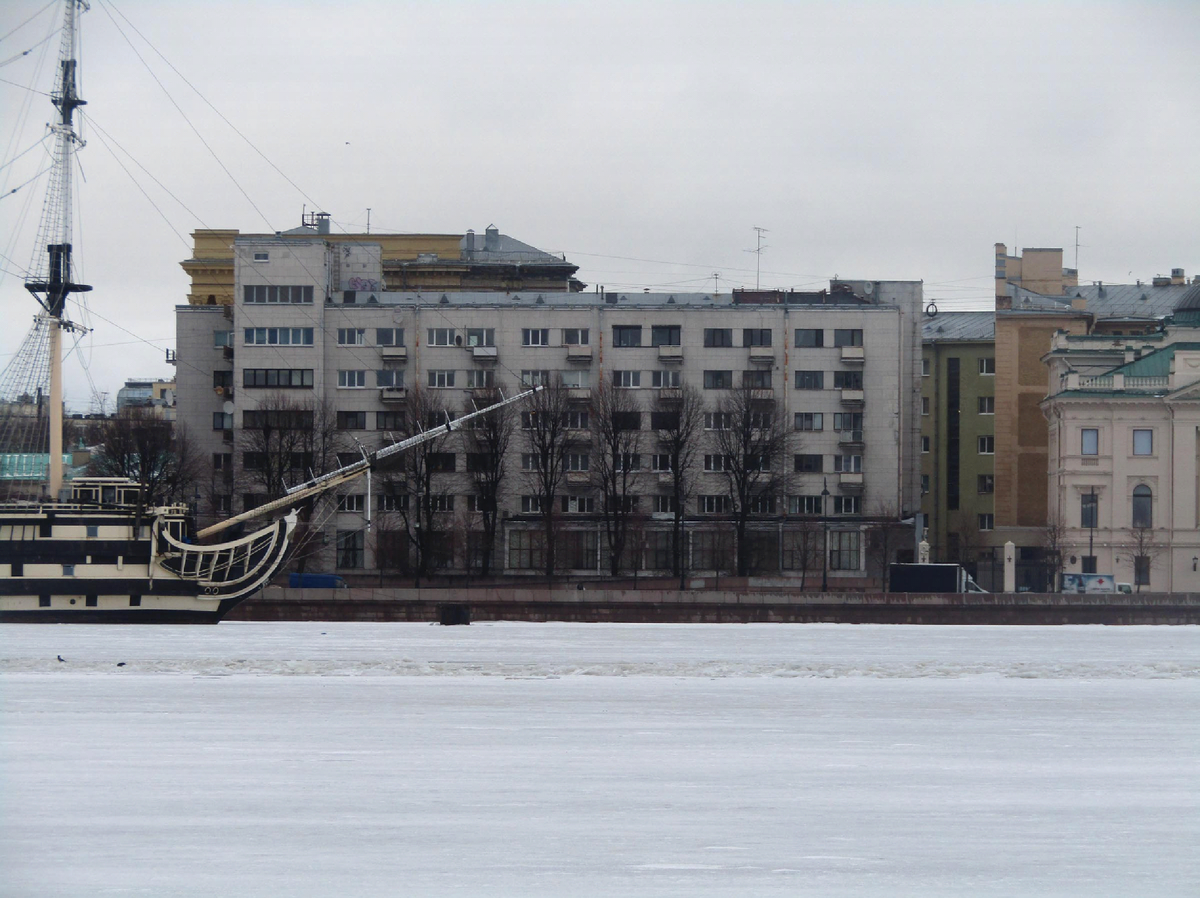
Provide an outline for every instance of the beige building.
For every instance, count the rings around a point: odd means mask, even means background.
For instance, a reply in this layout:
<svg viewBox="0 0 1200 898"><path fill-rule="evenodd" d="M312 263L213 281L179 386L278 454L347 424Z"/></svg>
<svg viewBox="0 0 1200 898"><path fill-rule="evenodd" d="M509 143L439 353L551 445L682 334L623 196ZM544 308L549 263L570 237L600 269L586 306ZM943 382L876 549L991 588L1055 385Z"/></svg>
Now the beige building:
<svg viewBox="0 0 1200 898"><path fill-rule="evenodd" d="M385 252L371 235L336 243L315 236L238 237L233 244L233 303L225 305L194 304L177 307L177 354L180 415L214 461L207 513L222 517L259 500L246 485L246 466L262 463L246 443L247 426L284 392L298 405L334 415L342 453L383 446L401 426L405 402L416 387L448 408L547 379L570 388L575 447L561 494L554 499L560 533L572 537L565 570L592 575L606 568L588 406L600 384L614 384L641 409L641 448L629 463L636 473L637 532L630 568L662 574L664 531L672 517L652 416L692 385L706 404L694 491L686 498L688 569L697 572L729 572L731 526L723 458L716 445L722 400L741 385L786 427L786 449L767 462L773 488L754 502L752 527L759 575L819 577L823 566L832 582L866 585L888 559L912 545L911 532L877 539L881 519L895 523L919 510L919 400L921 284L901 281L840 281L813 293L662 294L555 291L427 292L361 289L362 282L387 281ZM442 531L450 535L442 570L465 571L471 563L476 503L467 445L450 442L434 478ZM505 573L535 573L537 518L525 468L527 434L517 430L507 470L498 558ZM382 516L397 499L351 494L319 521L327 547L320 564L349 573L378 570L379 542L364 520L368 503ZM825 551L811 556L812 538L828 529Z"/></svg>
<svg viewBox="0 0 1200 898"><path fill-rule="evenodd" d="M1048 496L1049 522L1059 541L1064 571L1106 573L1150 591L1184 592L1200 590L1200 468L1200 284L1182 294L1172 317L1163 331L1150 335L1056 335L1046 358L1052 388L1042 407L1049 423L1050 473Z"/></svg>

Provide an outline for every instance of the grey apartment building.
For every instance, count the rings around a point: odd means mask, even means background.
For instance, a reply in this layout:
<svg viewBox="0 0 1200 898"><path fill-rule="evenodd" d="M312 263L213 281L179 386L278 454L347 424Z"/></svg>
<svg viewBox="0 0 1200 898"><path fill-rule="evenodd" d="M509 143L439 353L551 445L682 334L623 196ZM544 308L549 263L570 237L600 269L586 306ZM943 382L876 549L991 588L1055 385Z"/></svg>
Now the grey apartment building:
<svg viewBox="0 0 1200 898"><path fill-rule="evenodd" d="M420 572L446 574L477 572L485 554L491 574L510 576L545 574L547 539L554 541L553 569L574 576L635 571L647 575L744 573L762 576L863 583L912 540L879 534L920 509L920 389L922 287L920 282L839 280L815 292L735 291L731 294L575 292L387 292L379 245L292 235L239 237L234 240L234 302L177 307L177 414L209 468L197 499L202 518L226 517L274 497L282 487L534 383L548 386L561 427L561 469L549 485L542 473L536 408L514 407L501 465L492 465L491 499L481 493L481 470L489 460L469 427L442 438L416 470L380 471L311 509L307 526L306 568L351 574L412 573L421 554ZM666 444L679 438L681 408L695 416L687 453L672 455ZM614 511L622 529L619 558L613 560ZM601 421L621 420L616 437Z"/></svg>

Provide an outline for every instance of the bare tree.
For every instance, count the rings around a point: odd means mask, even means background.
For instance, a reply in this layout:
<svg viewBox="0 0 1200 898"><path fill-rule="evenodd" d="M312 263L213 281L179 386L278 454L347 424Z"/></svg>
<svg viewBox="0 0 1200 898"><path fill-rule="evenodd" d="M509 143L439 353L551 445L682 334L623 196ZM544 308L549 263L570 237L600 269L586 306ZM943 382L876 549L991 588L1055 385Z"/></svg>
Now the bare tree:
<svg viewBox="0 0 1200 898"><path fill-rule="evenodd" d="M89 434L89 442L96 446L88 471L97 476L126 477L143 485L138 516L147 504L183 502L191 498L200 480L203 467L184 427L156 416L148 409L134 407L98 424Z"/></svg>
<svg viewBox="0 0 1200 898"><path fill-rule="evenodd" d="M504 479L509 449L515 427L515 413L511 405L506 405L472 420L463 432L464 446L467 454L466 469L474 484L478 517L482 525L481 542L478 559L479 571L486 578L492 571ZM501 389L497 389L476 397L476 401L468 403L467 412L474 411L478 405L498 401Z"/></svg>
<svg viewBox="0 0 1200 898"><path fill-rule="evenodd" d="M651 418L651 426L657 433L659 444L670 466L671 479L670 488L672 519L672 541L671 550L674 575L679 577L681 589L686 575L687 561L685 527L687 501L693 496L698 457L702 449L701 440L704 422L704 405L700 392L692 385L686 384L674 391L679 399L668 401L660 400Z"/></svg>
<svg viewBox="0 0 1200 898"><path fill-rule="evenodd" d="M530 456L530 466L526 473L526 480L537 503L537 510L542 526L544 573L549 579L555 572L556 529L557 511L555 502L565 477L567 452L572 443L573 432L587 429L587 410L571 410L568 391L562 384L561 379L532 395L521 413L521 427Z"/></svg>
<svg viewBox="0 0 1200 898"><path fill-rule="evenodd" d="M1144 564L1147 582L1154 561L1165 552L1166 546L1159 542L1156 533L1152 527L1135 526L1128 528L1129 545L1134 557L1134 570L1135 590L1140 594L1143 578L1139 576L1139 566Z"/></svg>
<svg viewBox="0 0 1200 898"><path fill-rule="evenodd" d="M899 514L895 503L884 498L875 503L871 513L872 520L868 528L867 537L867 553L868 575L874 570L879 578L882 588L886 587L889 566L892 562L899 539ZM965 535L961 546L965 552L966 542ZM977 540L978 533L976 529L975 534Z"/></svg>
<svg viewBox="0 0 1200 898"><path fill-rule="evenodd" d="M619 389L606 380L592 390L590 410L591 426L598 450L591 463L593 477L600 490L602 503L601 513L609 554L610 573L615 577L619 574L629 541L631 524L638 513L636 506L639 493L639 472L643 433L641 429L641 409L629 390Z"/></svg>
<svg viewBox="0 0 1200 898"><path fill-rule="evenodd" d="M243 412L243 425L236 444L241 456L236 467L240 471L239 483L265 501L283 496L289 487L307 480L309 473L331 470L336 464L337 451L340 444L336 416L327 404L306 400L298 400L288 393L278 392L262 397L257 408Z"/></svg>
<svg viewBox="0 0 1200 898"><path fill-rule="evenodd" d="M772 391L755 387L745 379L742 386L728 391L718 405L721 427L713 430L713 444L720 456L731 502L736 540L736 576L749 576L753 565L754 549L749 539L749 524L753 517L773 513L773 506L778 500L777 476L781 480L786 437L779 414L779 403L770 396Z"/></svg>
<svg viewBox="0 0 1200 898"><path fill-rule="evenodd" d="M790 557L788 566L801 572L800 587L801 592L805 589L808 572L817 570L821 567L823 540L823 530L821 525L814 521L802 521L793 528L785 531L785 551Z"/></svg>
<svg viewBox="0 0 1200 898"><path fill-rule="evenodd" d="M1061 576L1064 566L1063 558L1065 545L1067 538L1067 529L1061 515L1053 511L1048 517L1046 526L1041 537L1041 541L1045 563L1045 572L1050 581L1049 590L1056 591L1061 587Z"/></svg>

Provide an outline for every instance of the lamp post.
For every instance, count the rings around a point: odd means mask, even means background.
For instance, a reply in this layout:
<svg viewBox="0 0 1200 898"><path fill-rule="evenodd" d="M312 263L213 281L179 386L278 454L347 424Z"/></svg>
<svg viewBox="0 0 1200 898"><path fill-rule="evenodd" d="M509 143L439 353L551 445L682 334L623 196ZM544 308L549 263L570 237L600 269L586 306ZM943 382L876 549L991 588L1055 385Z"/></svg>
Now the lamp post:
<svg viewBox="0 0 1200 898"><path fill-rule="evenodd" d="M1098 512L1097 498L1094 485L1092 486L1090 494L1089 521L1089 563L1093 568L1092 574L1095 572L1094 540L1094 534Z"/></svg>
<svg viewBox="0 0 1200 898"><path fill-rule="evenodd" d="M827 478L823 478L823 490L821 494L822 502L823 549L822 554L823 561L822 580L822 593L828 592L828 582L827 578L828 570L828 531L827 508L827 499L830 494L827 488Z"/></svg>

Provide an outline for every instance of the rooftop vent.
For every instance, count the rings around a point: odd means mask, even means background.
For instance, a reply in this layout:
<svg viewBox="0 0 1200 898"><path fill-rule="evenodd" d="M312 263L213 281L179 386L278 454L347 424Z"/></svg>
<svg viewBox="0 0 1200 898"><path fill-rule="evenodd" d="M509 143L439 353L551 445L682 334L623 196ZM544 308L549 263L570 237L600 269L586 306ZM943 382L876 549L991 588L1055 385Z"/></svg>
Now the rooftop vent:
<svg viewBox="0 0 1200 898"><path fill-rule="evenodd" d="M446 305L450 303L448 296L443 293L439 300L439 304Z"/></svg>

